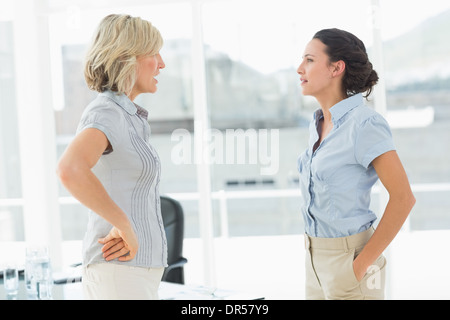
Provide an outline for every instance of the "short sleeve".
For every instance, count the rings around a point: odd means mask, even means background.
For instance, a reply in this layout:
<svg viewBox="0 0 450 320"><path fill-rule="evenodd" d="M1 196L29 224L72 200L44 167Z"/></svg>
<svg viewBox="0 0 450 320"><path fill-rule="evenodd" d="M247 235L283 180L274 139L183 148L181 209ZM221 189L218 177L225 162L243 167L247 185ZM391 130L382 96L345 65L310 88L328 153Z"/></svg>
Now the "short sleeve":
<svg viewBox="0 0 450 320"><path fill-rule="evenodd" d="M91 109L88 108L83 114L77 129L77 133L78 133L88 128L95 128L103 132L107 138L113 151L120 141L120 136L117 130L121 121L120 116L120 111L108 107L99 106Z"/></svg>
<svg viewBox="0 0 450 320"><path fill-rule="evenodd" d="M374 159L389 151L395 150L391 131L388 123L381 115L376 114L367 119L362 123L356 136L355 149L355 155L357 162L366 168L368 168Z"/></svg>

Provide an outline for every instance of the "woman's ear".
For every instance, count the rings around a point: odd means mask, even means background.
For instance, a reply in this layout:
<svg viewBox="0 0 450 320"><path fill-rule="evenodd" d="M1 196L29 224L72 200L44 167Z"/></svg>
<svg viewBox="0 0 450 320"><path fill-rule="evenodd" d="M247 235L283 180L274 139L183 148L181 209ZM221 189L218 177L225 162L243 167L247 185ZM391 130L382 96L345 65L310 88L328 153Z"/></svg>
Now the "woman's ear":
<svg viewBox="0 0 450 320"><path fill-rule="evenodd" d="M346 65L344 61L343 60L339 60L339 61L332 63L332 67L331 72L332 70L332 75L333 77L337 77L343 75L346 68Z"/></svg>

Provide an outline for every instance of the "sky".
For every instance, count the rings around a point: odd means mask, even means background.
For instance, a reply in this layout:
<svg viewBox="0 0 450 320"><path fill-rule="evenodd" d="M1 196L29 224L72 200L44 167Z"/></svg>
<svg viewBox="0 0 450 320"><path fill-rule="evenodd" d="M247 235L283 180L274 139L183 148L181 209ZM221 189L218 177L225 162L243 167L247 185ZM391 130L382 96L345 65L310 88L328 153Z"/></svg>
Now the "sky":
<svg viewBox="0 0 450 320"><path fill-rule="evenodd" d="M323 28L336 27L350 31L363 40L367 47L372 46L372 2L368 0L343 0L339 1L321 0L310 1L284 0L273 1L265 0L235 0L231 1L207 3L204 8L204 41L217 50L226 52L234 59L240 60L264 73L269 73L282 68L291 67L299 63L304 48L315 32ZM380 0L381 14L381 21L377 21L377 25L381 26L381 33L384 40L392 39L408 31L425 20L450 8L450 0L429 0L425 1L409 0Z"/></svg>
<svg viewBox="0 0 450 320"><path fill-rule="evenodd" d="M446 0L428 0L424 1L412 0L380 0L380 5L383 11L383 18L382 23L384 40L388 40L404 33L412 29L418 24L431 17L450 9L450 1Z"/></svg>
<svg viewBox="0 0 450 320"><path fill-rule="evenodd" d="M240 61L264 73L270 73L281 68L291 68L299 63L305 46L316 31L329 27L338 27L354 33L364 41L367 47L371 47L372 37L371 0L317 0L313 1L305 0L228 0L224 1L206 1L203 7L203 40L214 49L226 53L233 59ZM191 9L188 3L174 3L144 7L128 7L99 9L97 5L88 10L79 6L77 1L73 0L65 12L53 17L51 26L52 38L65 43L87 43L101 18L108 13L119 12L140 16L151 21L161 32L165 39L190 38L192 34L192 17L189 13ZM381 7L381 32L384 40L388 40L407 32L426 19L450 8L450 0L429 0L425 1L409 0L379 0ZM14 6L17 1L0 0L0 20L8 20L17 13Z"/></svg>

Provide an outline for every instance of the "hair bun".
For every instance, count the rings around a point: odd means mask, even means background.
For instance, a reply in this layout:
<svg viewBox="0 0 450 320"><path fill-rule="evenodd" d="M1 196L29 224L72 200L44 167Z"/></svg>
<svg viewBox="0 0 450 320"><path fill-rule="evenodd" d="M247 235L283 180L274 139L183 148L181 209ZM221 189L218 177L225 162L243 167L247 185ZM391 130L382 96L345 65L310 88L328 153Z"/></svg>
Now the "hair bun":
<svg viewBox="0 0 450 320"><path fill-rule="evenodd" d="M372 92L374 86L378 83L379 77L377 72L373 69L372 69L368 77L367 78L363 91L367 92L365 96L366 99Z"/></svg>
<svg viewBox="0 0 450 320"><path fill-rule="evenodd" d="M316 33L313 38L319 40L326 45L326 52L329 57L331 62L336 62L342 59L346 64L346 71L343 80L343 87L345 91L349 96L360 93L366 93L365 98L367 98L371 93L374 85L376 85L379 79L377 72L373 69L373 65L369 60L365 46L363 42L353 34L343 30L334 28L332 29L325 29Z"/></svg>

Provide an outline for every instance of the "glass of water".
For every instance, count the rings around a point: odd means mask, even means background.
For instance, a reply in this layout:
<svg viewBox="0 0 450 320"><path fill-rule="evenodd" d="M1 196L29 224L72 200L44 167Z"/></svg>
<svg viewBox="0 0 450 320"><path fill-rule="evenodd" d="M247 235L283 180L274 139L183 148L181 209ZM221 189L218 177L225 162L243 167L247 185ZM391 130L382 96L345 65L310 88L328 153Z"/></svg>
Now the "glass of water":
<svg viewBox="0 0 450 320"><path fill-rule="evenodd" d="M14 299L17 297L19 286L19 278L17 266L15 263L8 263L4 266L3 271L3 277L4 287L7 297L7 299Z"/></svg>
<svg viewBox="0 0 450 320"><path fill-rule="evenodd" d="M28 299L34 299L47 300L52 298L52 288L53 282L50 261L47 247L42 247L39 246L35 247L27 247L26 251L25 274L25 279Z"/></svg>

